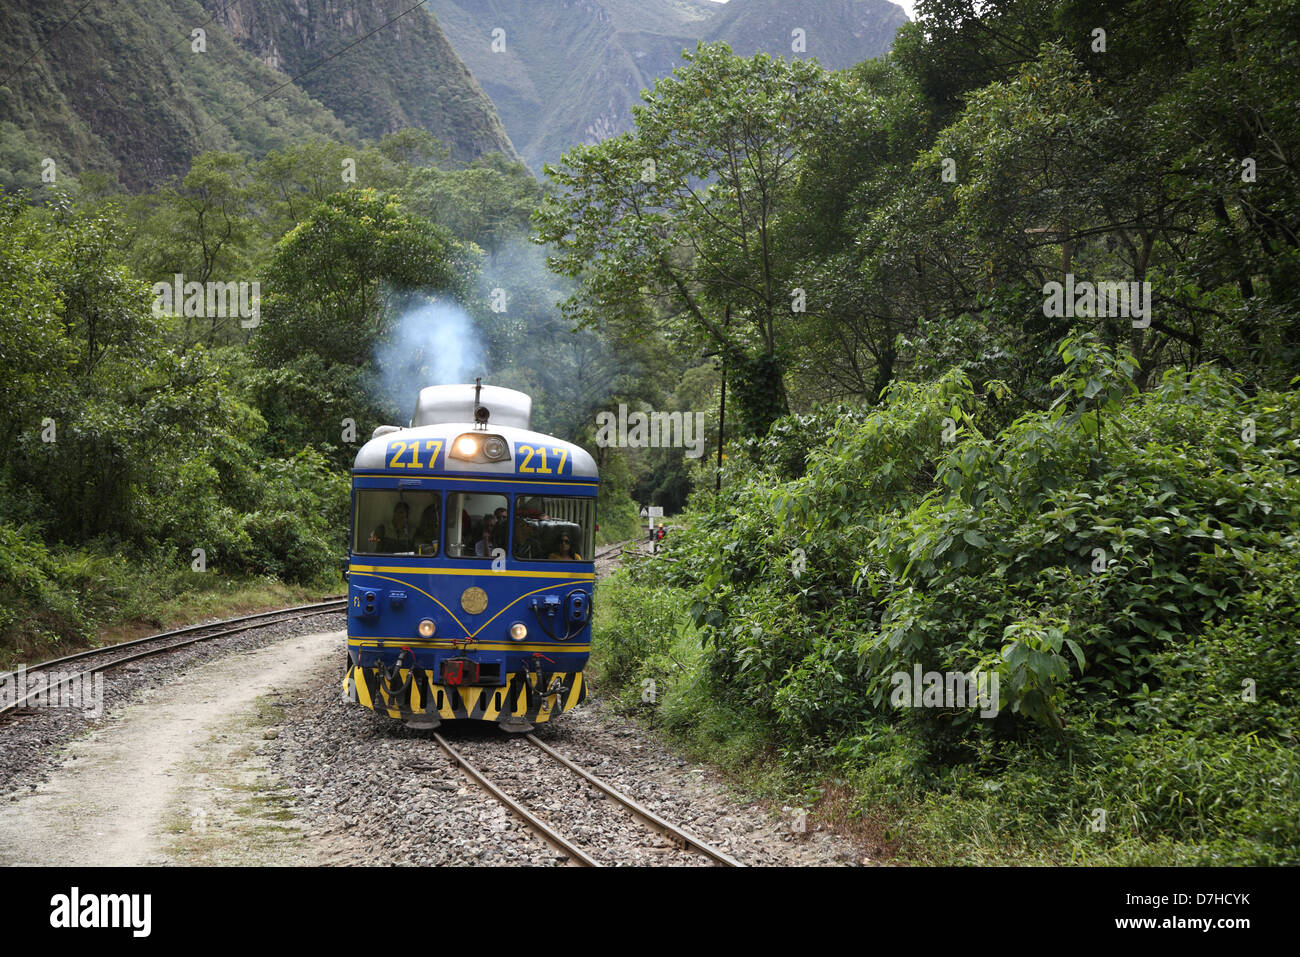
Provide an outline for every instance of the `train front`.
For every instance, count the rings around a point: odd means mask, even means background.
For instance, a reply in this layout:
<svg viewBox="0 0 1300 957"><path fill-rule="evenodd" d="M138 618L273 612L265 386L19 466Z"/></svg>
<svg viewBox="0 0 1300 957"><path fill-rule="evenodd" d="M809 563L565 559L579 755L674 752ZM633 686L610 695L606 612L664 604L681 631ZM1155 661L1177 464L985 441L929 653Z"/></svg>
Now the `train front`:
<svg viewBox="0 0 1300 957"><path fill-rule="evenodd" d="M358 453L353 471L349 582L348 671L343 683L346 698L418 728L432 728L447 720L494 721L507 731L525 732L585 700L584 671L590 647L597 470L593 458L583 448L529 430L531 399L522 393L492 386L458 385L422 389L410 429L381 428Z"/></svg>

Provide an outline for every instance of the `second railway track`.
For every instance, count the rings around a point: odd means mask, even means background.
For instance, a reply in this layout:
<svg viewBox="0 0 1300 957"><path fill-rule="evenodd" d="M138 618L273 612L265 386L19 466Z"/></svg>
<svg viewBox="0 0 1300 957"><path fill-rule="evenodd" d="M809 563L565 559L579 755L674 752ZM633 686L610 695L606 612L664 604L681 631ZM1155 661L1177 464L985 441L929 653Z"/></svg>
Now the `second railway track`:
<svg viewBox="0 0 1300 957"><path fill-rule="evenodd" d="M0 720L22 710L27 702L37 695L45 695L78 677L89 677L95 673L211 640L342 610L346 608L346 599L338 598L301 606L296 606L189 626L111 645L88 649L24 668L25 679L45 674L56 675L58 679L10 700L0 700ZM17 671L0 675L0 682L17 677ZM69 664L79 669L71 673L62 669Z"/></svg>

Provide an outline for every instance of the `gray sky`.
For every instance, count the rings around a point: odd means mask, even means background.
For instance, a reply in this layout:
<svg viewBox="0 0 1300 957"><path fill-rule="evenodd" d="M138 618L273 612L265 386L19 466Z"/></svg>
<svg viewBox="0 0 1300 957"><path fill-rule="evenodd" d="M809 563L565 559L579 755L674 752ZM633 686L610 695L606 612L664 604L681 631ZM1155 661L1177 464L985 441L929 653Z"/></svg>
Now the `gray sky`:
<svg viewBox="0 0 1300 957"><path fill-rule="evenodd" d="M890 0L902 7L906 13L909 19L915 19L914 9L915 5L915 0ZM719 2L724 3L729 0L713 0L713 2Z"/></svg>

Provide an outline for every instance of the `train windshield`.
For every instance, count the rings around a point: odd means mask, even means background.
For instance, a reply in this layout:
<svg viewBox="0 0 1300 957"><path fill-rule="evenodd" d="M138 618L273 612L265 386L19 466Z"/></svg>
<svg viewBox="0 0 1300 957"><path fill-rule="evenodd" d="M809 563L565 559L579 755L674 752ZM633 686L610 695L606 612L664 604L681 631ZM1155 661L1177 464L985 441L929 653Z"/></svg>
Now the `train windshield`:
<svg viewBox="0 0 1300 957"><path fill-rule="evenodd" d="M353 553L435 556L439 554L441 494L434 492L376 489L356 489L353 530Z"/></svg>
<svg viewBox="0 0 1300 957"><path fill-rule="evenodd" d="M591 561L594 541L594 499L564 496L517 496L515 504L514 527L514 557L521 560L540 561Z"/></svg>
<svg viewBox="0 0 1300 957"><path fill-rule="evenodd" d="M496 548L505 549L508 526L506 519L508 502L504 495L466 492L448 492L446 523L446 553L450 558L492 559Z"/></svg>

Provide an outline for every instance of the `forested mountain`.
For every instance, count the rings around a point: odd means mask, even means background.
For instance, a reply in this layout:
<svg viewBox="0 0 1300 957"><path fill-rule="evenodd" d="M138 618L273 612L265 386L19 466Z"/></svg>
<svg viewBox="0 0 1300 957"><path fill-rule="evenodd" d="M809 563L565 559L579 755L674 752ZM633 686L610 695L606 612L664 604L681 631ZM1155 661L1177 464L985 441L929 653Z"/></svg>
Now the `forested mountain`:
<svg viewBox="0 0 1300 957"><path fill-rule="evenodd" d="M203 0L205 5L241 47L290 76L298 76L325 57L383 26L382 37L339 56L326 68L301 77L300 86L363 136L376 138L406 127L424 128L435 134L459 160L497 150L517 159L495 109L453 48L434 17L423 7L413 9L410 0L390 0L378 3L297 3L286 0ZM388 28L382 25L400 15Z"/></svg>
<svg viewBox="0 0 1300 957"><path fill-rule="evenodd" d="M885 53L906 18L901 8L884 0L830 0L813 4L790 0L732 0L724 6L704 0L552 0L433 0L430 4L457 50L496 105L515 145L535 171L575 143L594 141L629 129L632 105L640 102L640 92L681 65L680 52L702 41L725 41L745 56L759 50L778 55L815 57L825 67L842 68ZM803 52L793 52L794 30L804 30Z"/></svg>
<svg viewBox="0 0 1300 957"><path fill-rule="evenodd" d="M55 175L105 172L132 191L147 188L185 171L196 154L213 148L258 156L313 136L335 139L376 136L410 126L427 128L463 160L493 151L515 156L496 112L423 6L385 28L377 42L353 43L411 7L400 0L342 2L257 0L137 0L126 5L95 0L83 11L75 0L17 0L0 11L0 62L7 65L0 77L0 183L11 187L40 185L44 159L53 159ZM319 63L324 64L295 83L286 81Z"/></svg>

